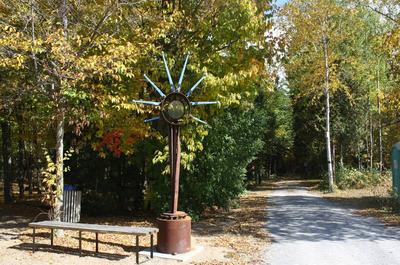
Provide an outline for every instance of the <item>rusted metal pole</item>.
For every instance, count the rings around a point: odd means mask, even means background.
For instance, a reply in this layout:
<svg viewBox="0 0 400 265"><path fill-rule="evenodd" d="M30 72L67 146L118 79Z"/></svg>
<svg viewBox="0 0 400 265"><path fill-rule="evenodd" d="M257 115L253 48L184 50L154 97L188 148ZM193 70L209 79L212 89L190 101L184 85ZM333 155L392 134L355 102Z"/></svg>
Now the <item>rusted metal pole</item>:
<svg viewBox="0 0 400 265"><path fill-rule="evenodd" d="M170 157L171 179L171 196L172 194L171 203L171 213L174 214L178 211L179 184L180 168L181 149L180 144L180 127L175 125L170 125L169 141L170 153Z"/></svg>
<svg viewBox="0 0 400 265"><path fill-rule="evenodd" d="M174 201L174 195L173 197L174 191L174 157L173 152L174 148L173 141L174 137L173 136L173 126L171 125L169 125L168 140L169 145L169 149L170 155L169 153L170 171L170 182L171 196L171 204L170 208L171 213L174 213L173 209Z"/></svg>

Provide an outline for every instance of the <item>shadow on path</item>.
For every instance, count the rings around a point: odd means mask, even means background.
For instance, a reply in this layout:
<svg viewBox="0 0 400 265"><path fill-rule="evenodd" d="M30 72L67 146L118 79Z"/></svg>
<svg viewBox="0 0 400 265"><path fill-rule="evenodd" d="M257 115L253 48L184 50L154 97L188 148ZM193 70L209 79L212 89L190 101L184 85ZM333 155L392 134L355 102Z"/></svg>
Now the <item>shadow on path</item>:
<svg viewBox="0 0 400 265"><path fill-rule="evenodd" d="M351 209L344 207L338 203L329 201L312 195L307 193L305 188L294 188L292 192L288 190L281 192L289 187L278 187L271 195L268 200L268 229L272 236L273 242L296 241L294 240L315 242L324 240L331 241L341 241L353 239L373 241L378 240L400 240L400 229L385 227L385 225L373 218L369 217L364 217L352 214Z"/></svg>

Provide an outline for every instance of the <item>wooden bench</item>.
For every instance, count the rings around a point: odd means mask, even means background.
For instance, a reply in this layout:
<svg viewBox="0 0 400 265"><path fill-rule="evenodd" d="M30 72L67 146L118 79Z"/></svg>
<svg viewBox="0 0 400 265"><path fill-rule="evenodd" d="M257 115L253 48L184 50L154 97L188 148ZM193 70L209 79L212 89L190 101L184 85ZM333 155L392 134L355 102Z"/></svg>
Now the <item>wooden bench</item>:
<svg viewBox="0 0 400 265"><path fill-rule="evenodd" d="M76 223L72 223L52 221L44 221L38 222L29 223L29 227L33 227L33 244L32 251L35 252L35 228L46 228L51 230L50 238L51 246L53 246L54 229L71 230L79 231L79 246L80 256L82 253L82 246L81 242L82 238L82 232L92 232L96 234L96 253L98 253L98 234L101 233L127 234L136 236L136 263L139 264L139 236L145 236L150 235L151 247L151 258L153 258L153 252L154 244L153 246L154 235L158 233L158 228L138 227L126 227L122 226L102 225L94 224Z"/></svg>

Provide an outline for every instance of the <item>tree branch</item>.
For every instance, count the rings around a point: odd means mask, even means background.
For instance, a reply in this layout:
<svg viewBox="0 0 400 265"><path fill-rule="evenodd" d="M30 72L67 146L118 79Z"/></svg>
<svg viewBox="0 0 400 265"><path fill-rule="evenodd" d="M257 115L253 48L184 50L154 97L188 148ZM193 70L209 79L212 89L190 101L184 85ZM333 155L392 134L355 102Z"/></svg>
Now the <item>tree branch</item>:
<svg viewBox="0 0 400 265"><path fill-rule="evenodd" d="M359 4L370 9L378 14L395 23L398 24L399 22L398 20L390 16L390 15L383 12L369 5L367 5Z"/></svg>

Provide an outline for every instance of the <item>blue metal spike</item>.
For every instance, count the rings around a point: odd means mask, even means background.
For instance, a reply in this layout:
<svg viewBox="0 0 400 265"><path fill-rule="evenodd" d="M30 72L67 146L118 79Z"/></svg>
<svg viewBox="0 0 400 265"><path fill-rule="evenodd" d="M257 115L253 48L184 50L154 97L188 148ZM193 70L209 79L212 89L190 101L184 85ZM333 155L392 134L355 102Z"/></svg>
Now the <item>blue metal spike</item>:
<svg viewBox="0 0 400 265"><path fill-rule="evenodd" d="M154 118L145 119L144 122L146 123L160 120L160 117L152 117Z"/></svg>
<svg viewBox="0 0 400 265"><path fill-rule="evenodd" d="M133 100L131 102L133 103L137 103L147 105L159 106L160 104L160 102L147 101L141 100Z"/></svg>
<svg viewBox="0 0 400 265"><path fill-rule="evenodd" d="M163 52L162 55L164 63L168 78L172 93L173 92L175 91L175 87L170 73L167 61L166 60L165 55Z"/></svg>
<svg viewBox="0 0 400 265"><path fill-rule="evenodd" d="M189 54L187 54L181 74L179 79L177 91L179 92L181 88L184 75L188 61L189 58Z"/></svg>
<svg viewBox="0 0 400 265"><path fill-rule="evenodd" d="M206 122L192 115L190 115L191 117L192 118L196 121L209 126L210 125Z"/></svg>
<svg viewBox="0 0 400 265"><path fill-rule="evenodd" d="M191 89L187 92L186 96L189 97L197 87L205 78L205 76L203 76Z"/></svg>
<svg viewBox="0 0 400 265"><path fill-rule="evenodd" d="M211 102L205 101L201 101L203 102L191 102L191 103L192 106L203 105L219 104L221 103L218 101L209 101Z"/></svg>
<svg viewBox="0 0 400 265"><path fill-rule="evenodd" d="M150 80L151 79L146 76L148 75L144 75L145 78L152 86L161 97L165 98L166 96L162 91L161 89L156 86L154 82Z"/></svg>

